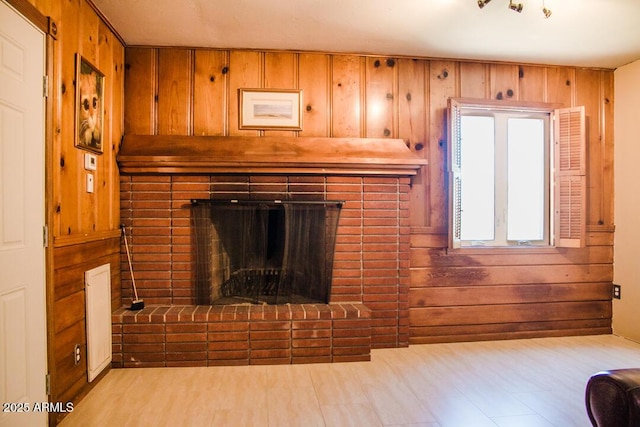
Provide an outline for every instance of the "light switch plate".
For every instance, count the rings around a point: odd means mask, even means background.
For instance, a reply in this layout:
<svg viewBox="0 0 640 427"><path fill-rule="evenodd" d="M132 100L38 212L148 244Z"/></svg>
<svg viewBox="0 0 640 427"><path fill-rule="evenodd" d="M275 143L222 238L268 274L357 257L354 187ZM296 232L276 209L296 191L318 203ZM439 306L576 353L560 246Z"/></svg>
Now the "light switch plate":
<svg viewBox="0 0 640 427"><path fill-rule="evenodd" d="M87 193L93 193L94 191L94 179L93 174L89 173L86 176L86 189Z"/></svg>
<svg viewBox="0 0 640 427"><path fill-rule="evenodd" d="M96 155L88 153L85 153L84 158L84 168L87 170L95 171L97 168L97 159Z"/></svg>

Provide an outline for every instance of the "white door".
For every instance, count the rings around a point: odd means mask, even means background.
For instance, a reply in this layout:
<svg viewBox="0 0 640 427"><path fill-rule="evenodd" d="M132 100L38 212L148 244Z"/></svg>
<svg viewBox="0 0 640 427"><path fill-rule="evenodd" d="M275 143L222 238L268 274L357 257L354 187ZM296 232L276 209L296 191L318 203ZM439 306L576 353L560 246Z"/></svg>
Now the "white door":
<svg viewBox="0 0 640 427"><path fill-rule="evenodd" d="M0 426L13 426L46 425L47 413L31 411L35 403L47 401L45 384L46 366L45 255L43 244L44 206L44 116L43 77L45 70L45 35L5 3L0 0L0 400L3 406L0 416ZM30 413L14 413L22 410Z"/></svg>

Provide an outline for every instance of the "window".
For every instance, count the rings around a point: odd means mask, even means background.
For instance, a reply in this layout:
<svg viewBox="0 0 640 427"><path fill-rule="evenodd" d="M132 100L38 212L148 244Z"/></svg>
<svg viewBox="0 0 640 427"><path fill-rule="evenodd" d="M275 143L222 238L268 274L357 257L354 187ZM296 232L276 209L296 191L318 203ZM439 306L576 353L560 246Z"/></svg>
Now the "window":
<svg viewBox="0 0 640 427"><path fill-rule="evenodd" d="M584 108L556 110L545 104L500 102L451 99L449 113L451 127L448 151L450 202L450 246L454 248L469 247L549 246L584 246L585 193Z"/></svg>

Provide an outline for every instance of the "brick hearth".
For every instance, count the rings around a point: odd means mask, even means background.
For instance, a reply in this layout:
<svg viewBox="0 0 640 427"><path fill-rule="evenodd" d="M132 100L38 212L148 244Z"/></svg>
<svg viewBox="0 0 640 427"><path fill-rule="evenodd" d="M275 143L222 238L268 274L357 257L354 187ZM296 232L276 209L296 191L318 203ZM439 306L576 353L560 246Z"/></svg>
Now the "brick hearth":
<svg viewBox="0 0 640 427"><path fill-rule="evenodd" d="M148 306L137 312L122 308L113 314L113 367L206 366L225 365L321 363L370 360L371 338L371 311L362 304L295 304L275 306L263 305L209 306Z"/></svg>

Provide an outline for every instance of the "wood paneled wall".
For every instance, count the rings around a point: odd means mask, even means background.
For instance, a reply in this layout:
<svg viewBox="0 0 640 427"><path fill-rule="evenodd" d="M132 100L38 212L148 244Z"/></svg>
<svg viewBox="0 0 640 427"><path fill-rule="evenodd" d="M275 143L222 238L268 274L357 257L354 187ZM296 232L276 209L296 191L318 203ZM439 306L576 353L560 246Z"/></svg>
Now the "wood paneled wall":
<svg viewBox="0 0 640 427"><path fill-rule="evenodd" d="M613 75L611 71L603 70L507 64L464 63L432 61L429 88L430 106L429 169L425 193L413 194L411 210L417 204L427 209L426 216L413 215L411 264L412 268L410 299L411 343L422 343L601 333L611 333L611 294L613 243L613 179L612 170L613 148ZM587 247L582 249L471 249L455 252L447 252L447 202L444 178L444 155L446 99L457 96L490 99L507 99L542 102L559 103L566 107L585 105L587 118L588 184Z"/></svg>
<svg viewBox="0 0 640 427"><path fill-rule="evenodd" d="M613 71L607 70L523 64L473 62L315 53L169 48L128 47L126 51L125 100L125 132L133 134L236 135L328 136L387 137L402 138L416 154L430 161L412 181L410 213L412 229L410 317L412 343L599 333L611 332L611 299L613 223L612 198L613 120ZM466 250L455 254L447 252L447 200L445 176L446 108L449 97L463 97L560 103L566 107L582 105L586 106L588 150L588 248L581 249ZM299 132L238 130L238 89L252 87L303 89L303 130Z"/></svg>
<svg viewBox="0 0 640 427"><path fill-rule="evenodd" d="M50 78L47 203L51 246L48 270L49 368L52 375L52 401L72 400L86 391L85 368L72 365L72 346L85 343L83 272L107 261L112 264L113 306L119 305L120 297L119 246L119 178L115 158L122 133L215 135L268 134L288 136L353 136L402 138L419 155L430 161L414 179L411 197L412 249L411 342L447 341L598 332L610 332L610 295L613 231L613 71L567 67L310 53L170 48L127 48L124 74L125 47L85 0L26 0L58 25L58 34L49 51ZM445 108L449 96L555 102L569 106L586 105L589 151L588 247L584 249L511 252L492 251L450 256L446 251L446 195L444 178ZM98 157L95 194L85 193L84 151L74 148L75 53L85 56L106 75L104 153ZM299 132L238 130L237 89L243 87L299 88L304 90L304 130Z"/></svg>
<svg viewBox="0 0 640 427"><path fill-rule="evenodd" d="M121 303L120 290L119 175L115 159L123 131L124 45L103 21L87 0L28 0L32 5L55 23L58 32L48 48L49 90L47 126L49 135L47 142L47 223L49 227L49 250L47 271L48 341L48 361L51 380L51 401L73 401L87 391L84 276L85 271L106 263L111 263L112 283L112 308L119 308ZM103 153L97 156L97 170L93 172L95 187L94 193L86 193L86 171L84 167L84 150L74 147L76 54L82 55L105 74L103 137ZM80 364L74 364L73 350L76 344L81 344L82 356ZM51 422L56 423L56 415L51 415Z"/></svg>

